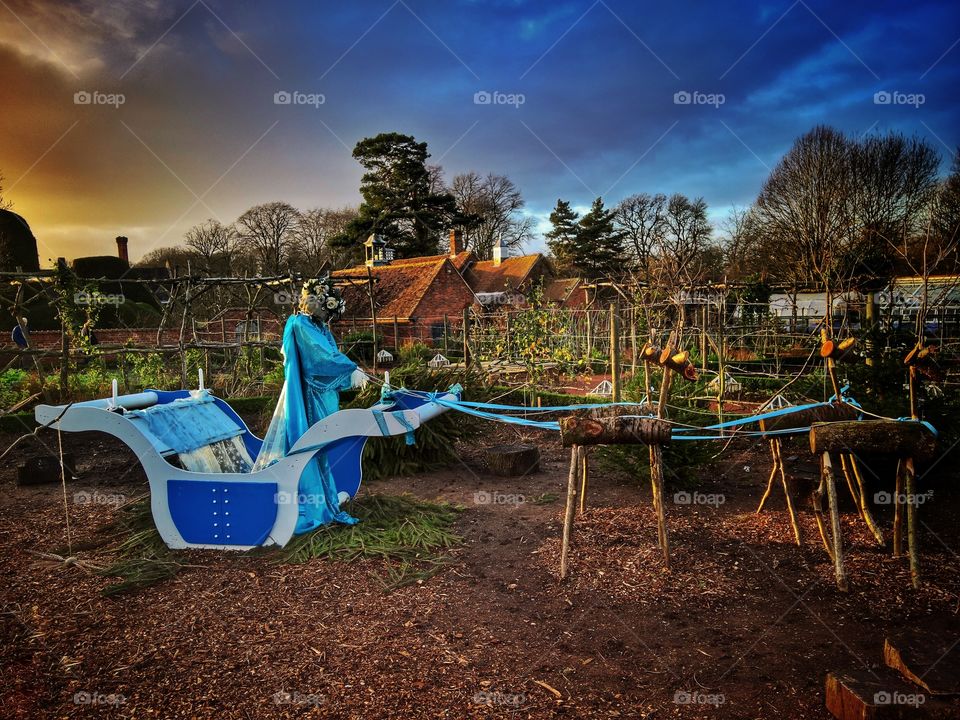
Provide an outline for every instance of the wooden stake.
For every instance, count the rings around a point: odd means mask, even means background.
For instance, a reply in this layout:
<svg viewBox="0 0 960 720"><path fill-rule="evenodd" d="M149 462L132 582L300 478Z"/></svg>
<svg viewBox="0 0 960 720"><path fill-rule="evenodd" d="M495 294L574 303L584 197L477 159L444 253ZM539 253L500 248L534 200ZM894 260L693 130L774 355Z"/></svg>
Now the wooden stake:
<svg viewBox="0 0 960 720"><path fill-rule="evenodd" d="M567 497L562 538L560 574L561 579L566 578L568 569L568 556L570 539L574 515L576 495L576 483L578 466L581 450L577 445L571 448L571 455L567 491Z"/></svg>
<svg viewBox="0 0 960 720"><path fill-rule="evenodd" d="M755 513L759 515L761 513L765 503L772 491L773 483L778 470L778 465L777 456L775 448L776 439L772 439L769 441L773 463L766 488Z"/></svg>
<svg viewBox="0 0 960 720"><path fill-rule="evenodd" d="M579 511L581 515L585 512L585 502L588 483L589 467L589 462L588 455L586 448L582 448L583 452L581 458L581 465L582 475L580 496Z"/></svg>
<svg viewBox="0 0 960 720"><path fill-rule="evenodd" d="M619 318L616 311L616 304L610 303L610 350L612 397L612 402L619 402L621 398L620 375L620 352L619 343L620 337Z"/></svg>
<svg viewBox="0 0 960 720"><path fill-rule="evenodd" d="M863 519L873 535L878 545L883 546L884 542L883 534L872 515L870 509L864 482L855 456L851 453L848 458L858 489L858 499Z"/></svg>
<svg viewBox="0 0 960 720"><path fill-rule="evenodd" d="M917 500L916 496L914 463L912 458L907 457L903 463L905 480L908 551L912 585L914 589L919 589L920 574L916 526Z"/></svg>
<svg viewBox="0 0 960 720"><path fill-rule="evenodd" d="M819 533L825 549L832 563L834 559L833 552L829 541L827 537L825 525L823 518L822 500L826 490L826 485L823 472L821 466L820 480L820 484L812 496L812 504Z"/></svg>
<svg viewBox="0 0 960 720"><path fill-rule="evenodd" d="M796 543L799 547L801 544L801 539L799 523L795 512L785 471L785 465L782 456L782 447L780 438L774 439L774 448L773 448L782 482L788 514L795 537Z"/></svg>
<svg viewBox="0 0 960 720"><path fill-rule="evenodd" d="M858 501L858 493L854 490L853 480L847 461L847 453L840 453L842 471L850 494L853 500L859 514L862 518L863 514Z"/></svg>
<svg viewBox="0 0 960 720"><path fill-rule="evenodd" d="M663 554L665 569L670 569L669 541L665 513L663 493L663 474L662 447L657 444L649 445L650 457L650 475L654 508L657 516L658 542Z"/></svg>
<svg viewBox="0 0 960 720"><path fill-rule="evenodd" d="M849 590L843 564L842 540L835 482L829 453L825 452L822 457L823 461L823 474L826 482L826 486L830 516L833 545L833 557L836 581L838 589L845 592Z"/></svg>
<svg viewBox="0 0 960 720"><path fill-rule="evenodd" d="M896 474L894 501L893 542L893 557L900 557L902 554L902 540L904 520L904 514L901 499L904 494L904 463L901 459L898 463Z"/></svg>

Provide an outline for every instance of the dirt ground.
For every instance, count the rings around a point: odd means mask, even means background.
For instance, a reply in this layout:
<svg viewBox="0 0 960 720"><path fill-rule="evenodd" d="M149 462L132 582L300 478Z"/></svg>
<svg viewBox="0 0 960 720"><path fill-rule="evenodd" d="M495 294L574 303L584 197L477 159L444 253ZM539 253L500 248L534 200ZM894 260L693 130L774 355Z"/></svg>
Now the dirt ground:
<svg viewBox="0 0 960 720"><path fill-rule="evenodd" d="M363 492L412 494L464 504L457 528L465 539L449 566L430 579L386 594L376 576L379 562L314 561L304 565L278 565L254 558L195 551L181 574L137 593L107 599L99 594L109 579L28 552L55 553L66 546L64 500L60 486L15 487L15 464L38 449L36 442L16 449L0 473L0 581L3 683L0 716L14 718L127 717L148 718L486 718L825 718L823 679L830 669L878 669L886 630L921 625L960 641L960 528L956 522L957 495L933 473L920 484L935 493L921 509L924 580L919 591L911 590L906 563L876 547L847 498L842 519L851 591L839 593L807 502L800 501L803 547L795 546L779 492L762 515L753 513L769 473L769 459L759 446L734 446L701 471L695 494L668 498L672 569L664 571L647 484L593 460L587 512L576 520L570 579L560 582L557 573L568 457L555 438L497 428L463 451L462 463L441 472L366 484ZM145 480L130 453L102 435L64 435L65 450L77 456L79 478L68 484L67 505L75 557L95 562L94 554L77 549L116 514L114 503L146 493ZM495 478L482 467L481 447L519 439L536 442L542 450L542 471L520 479ZM785 452L802 491L814 472L798 446ZM890 467L881 484L871 478L871 493L893 483ZM889 536L890 511L879 507L878 518ZM55 449L55 434L43 439Z"/></svg>

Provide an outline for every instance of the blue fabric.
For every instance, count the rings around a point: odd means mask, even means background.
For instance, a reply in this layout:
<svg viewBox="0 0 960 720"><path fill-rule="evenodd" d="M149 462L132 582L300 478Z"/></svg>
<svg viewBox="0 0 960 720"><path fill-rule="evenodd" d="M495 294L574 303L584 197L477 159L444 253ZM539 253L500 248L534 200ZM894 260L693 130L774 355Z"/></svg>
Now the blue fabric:
<svg viewBox="0 0 960 720"><path fill-rule="evenodd" d="M136 424L155 445L159 442L164 447L158 447L159 452L166 454L171 451L178 454L183 453L243 434L243 429L221 411L206 391L197 398L182 398L169 403L155 405L145 409L128 411L125 416Z"/></svg>
<svg viewBox="0 0 960 720"><path fill-rule="evenodd" d="M286 322L283 338L285 384L255 469L259 468L288 453L290 449L311 426L339 410L339 391L351 387L351 375L358 366L338 350L334 337L327 326L306 315L293 315ZM352 525L358 520L340 509L336 487L325 453L321 452L306 465L299 482L299 517L295 532L301 534L334 521Z"/></svg>

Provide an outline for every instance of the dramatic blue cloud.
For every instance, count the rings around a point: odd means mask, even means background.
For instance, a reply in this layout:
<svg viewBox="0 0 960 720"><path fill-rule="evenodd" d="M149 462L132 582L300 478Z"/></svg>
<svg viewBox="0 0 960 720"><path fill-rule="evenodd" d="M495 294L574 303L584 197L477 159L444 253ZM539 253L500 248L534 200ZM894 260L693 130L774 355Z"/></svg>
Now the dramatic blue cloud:
<svg viewBox="0 0 960 720"><path fill-rule="evenodd" d="M12 177L33 216L44 192L76 193L72 205L59 198L46 206L51 216L30 219L55 242L68 235L93 244L133 225L134 249L176 242L191 223L212 215L229 220L253 203L282 197L302 207L356 203L360 171L349 152L361 137L396 129L426 141L449 177L466 169L507 174L522 188L531 212L543 217L560 196L584 207L597 194L612 203L633 192L681 192L706 198L716 216L752 200L770 169L798 135L823 122L853 134L896 130L925 137L947 158L960 143L956 89L960 80L960 6L952 2L875 2L867 6L811 0L756 3L641 3L625 0L371 0L364 2L116 2L105 8L86 0L55 4L22 0L0 9L0 54L9 59L1 72L19 77L19 108L0 122L0 133L19 142L0 163L9 185ZM109 112L73 105L72 92L86 88L125 93L125 105ZM32 165L75 120L81 121L32 169ZM44 117L43 131L23 128L30 117ZM277 92L297 93L289 104L275 104Z"/></svg>

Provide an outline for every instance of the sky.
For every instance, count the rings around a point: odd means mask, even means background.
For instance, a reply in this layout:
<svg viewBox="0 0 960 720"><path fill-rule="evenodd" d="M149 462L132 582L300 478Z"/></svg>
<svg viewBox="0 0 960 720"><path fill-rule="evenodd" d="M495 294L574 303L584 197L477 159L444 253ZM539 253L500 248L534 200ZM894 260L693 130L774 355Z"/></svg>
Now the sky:
<svg viewBox="0 0 960 720"><path fill-rule="evenodd" d="M361 138L394 130L424 140L448 179L467 170L505 174L516 183L541 226L559 197L585 209L597 195L610 205L635 192L675 192L704 197L718 223L732 206L748 206L792 140L818 124L830 124L852 135L894 131L921 136L942 153L944 173L960 141L960 5L954 1L795 2L640 2L629 0L394 0L245 2L236 0L66 0L0 0L0 166L6 199L28 220L37 238L43 267L53 258L115 253L114 236L127 235L133 260L156 248L181 243L186 229L211 217L229 224L251 205L280 199L302 209L356 205L361 171L350 152ZM538 239L527 250L543 249Z"/></svg>

